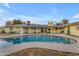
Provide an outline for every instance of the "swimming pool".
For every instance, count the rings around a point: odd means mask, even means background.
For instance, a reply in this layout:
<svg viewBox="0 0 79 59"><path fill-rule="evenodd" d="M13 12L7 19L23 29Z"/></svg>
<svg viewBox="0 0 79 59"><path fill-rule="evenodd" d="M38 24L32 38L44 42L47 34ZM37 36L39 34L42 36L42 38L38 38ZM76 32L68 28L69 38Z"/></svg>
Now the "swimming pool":
<svg viewBox="0 0 79 59"><path fill-rule="evenodd" d="M0 39L0 48L4 48L5 47L14 45L19 44L33 42L47 42L52 43L65 44L71 44L75 43L75 40L74 40L70 38L63 37L59 36L45 35L24 35L24 36L10 37Z"/></svg>

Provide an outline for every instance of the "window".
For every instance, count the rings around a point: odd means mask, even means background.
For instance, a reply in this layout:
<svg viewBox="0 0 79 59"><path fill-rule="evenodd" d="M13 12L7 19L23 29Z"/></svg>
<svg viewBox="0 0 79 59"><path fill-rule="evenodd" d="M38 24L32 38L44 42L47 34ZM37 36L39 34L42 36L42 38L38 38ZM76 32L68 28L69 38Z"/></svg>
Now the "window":
<svg viewBox="0 0 79 59"><path fill-rule="evenodd" d="M57 26L55 29L58 30Z"/></svg>
<svg viewBox="0 0 79 59"><path fill-rule="evenodd" d="M47 29L50 30L52 29Z"/></svg>

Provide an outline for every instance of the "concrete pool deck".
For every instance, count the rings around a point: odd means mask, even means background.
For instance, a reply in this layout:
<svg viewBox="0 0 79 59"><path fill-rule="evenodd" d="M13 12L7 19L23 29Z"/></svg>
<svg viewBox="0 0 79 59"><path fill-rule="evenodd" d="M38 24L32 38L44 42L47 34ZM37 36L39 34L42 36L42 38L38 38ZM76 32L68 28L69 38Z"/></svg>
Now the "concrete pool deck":
<svg viewBox="0 0 79 59"><path fill-rule="evenodd" d="M62 34L57 35L59 34L53 34L52 35L56 35L57 36L61 36L71 38L77 41L76 43L72 44L62 44L58 43L60 44L56 43L44 42L36 42L24 43L16 45L9 46L5 48L0 48L0 55L3 55L1 56L6 55L7 55L11 53L13 53L20 50L28 48L36 47L40 48L44 48L54 50L63 51L70 52L79 53L79 38L77 37L70 36ZM15 35L11 36L4 36L0 38L3 38L16 36L20 36L18 35ZM51 35L50 33L46 35ZM23 34L26 35L28 34ZM43 33L42 35L44 35ZM35 35L36 35L36 34L35 33ZM40 35L41 35L41 34L40 33Z"/></svg>

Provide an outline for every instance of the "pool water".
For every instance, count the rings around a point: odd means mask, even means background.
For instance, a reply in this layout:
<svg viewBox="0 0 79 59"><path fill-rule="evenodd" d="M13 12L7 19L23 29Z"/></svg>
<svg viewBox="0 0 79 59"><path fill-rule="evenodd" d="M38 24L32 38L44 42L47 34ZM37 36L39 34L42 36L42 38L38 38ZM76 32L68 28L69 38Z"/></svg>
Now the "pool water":
<svg viewBox="0 0 79 59"><path fill-rule="evenodd" d="M13 37L5 38L0 39L0 48L4 48L5 47L14 45L23 43L36 42L45 42L54 43L67 44L72 44L74 41L75 43L75 41L69 38L61 37L57 36L45 35L28 35L26 36Z"/></svg>

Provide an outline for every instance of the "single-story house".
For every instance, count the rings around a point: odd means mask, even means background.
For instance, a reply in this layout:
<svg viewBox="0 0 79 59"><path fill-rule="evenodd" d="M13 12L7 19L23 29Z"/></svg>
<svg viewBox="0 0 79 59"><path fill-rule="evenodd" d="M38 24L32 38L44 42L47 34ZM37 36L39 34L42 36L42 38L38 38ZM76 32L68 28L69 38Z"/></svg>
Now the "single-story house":
<svg viewBox="0 0 79 59"><path fill-rule="evenodd" d="M55 33L62 33L64 30L64 26L60 24L55 24L57 25L51 24L46 25L34 24L28 24L30 25L26 24L20 24L16 25L10 25L4 26L4 31L7 33L22 33L20 32L25 33L32 33L30 34L35 33L52 33L50 34Z"/></svg>

